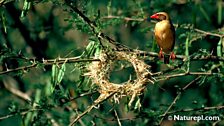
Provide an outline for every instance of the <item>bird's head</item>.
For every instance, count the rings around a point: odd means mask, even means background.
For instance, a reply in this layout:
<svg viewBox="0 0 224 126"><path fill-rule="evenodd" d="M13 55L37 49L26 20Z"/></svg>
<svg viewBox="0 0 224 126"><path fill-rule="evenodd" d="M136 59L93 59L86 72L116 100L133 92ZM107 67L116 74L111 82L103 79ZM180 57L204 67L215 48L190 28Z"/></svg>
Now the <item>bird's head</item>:
<svg viewBox="0 0 224 126"><path fill-rule="evenodd" d="M169 15L165 12L160 12L156 13L149 17L152 19L155 19L159 21L165 20L169 20Z"/></svg>

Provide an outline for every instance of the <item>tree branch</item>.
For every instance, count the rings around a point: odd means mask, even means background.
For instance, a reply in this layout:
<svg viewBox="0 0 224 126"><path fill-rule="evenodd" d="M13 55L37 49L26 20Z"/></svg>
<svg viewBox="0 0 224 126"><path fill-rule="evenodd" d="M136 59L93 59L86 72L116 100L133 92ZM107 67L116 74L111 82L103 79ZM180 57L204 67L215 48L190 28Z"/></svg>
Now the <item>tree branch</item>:
<svg viewBox="0 0 224 126"><path fill-rule="evenodd" d="M224 109L224 106L213 106L211 107L204 107L200 108L188 109L183 109L169 112L166 113L169 114L173 114L181 112L186 112L197 111L206 110L204 111L215 110L213 109L219 110ZM160 115L161 118L163 115Z"/></svg>
<svg viewBox="0 0 224 126"><path fill-rule="evenodd" d="M25 70L30 69L35 67L39 64L47 65L51 65L56 63L58 64L69 63L86 62L96 62L101 60L99 59L92 59L94 58L86 59L82 59L78 56L79 57L62 58L52 59L45 59L39 60L34 58L30 58L18 56L13 58L19 58L30 61L33 64L26 66L24 66L13 69L9 69L5 71L0 71L0 75L18 71L23 70ZM215 56L211 55L205 56L192 56L192 55L188 57L190 58L188 59L193 60L201 60L218 61L224 61L224 57ZM133 50L137 55L145 57L158 57L158 53L154 52L150 52L138 50L131 49L129 51ZM193 72L189 73L183 73L176 75L174 75L166 77L167 79L170 78L178 76L189 75L202 75L200 74L212 75L212 73L200 73L202 72L196 73ZM185 62L187 58L187 57L183 55L176 55L176 59L181 60Z"/></svg>
<svg viewBox="0 0 224 126"><path fill-rule="evenodd" d="M165 75L156 77L154 78L158 81L165 80L167 80L171 78L179 77L189 75L205 75L209 76L214 75L219 73L205 72L186 72L184 73L179 73L175 74Z"/></svg>
<svg viewBox="0 0 224 126"><path fill-rule="evenodd" d="M177 95L169 106L166 110L162 115L159 116L162 117L160 121L159 122L160 126L161 124L164 119L164 118L169 112L173 106L175 103L176 105L176 102L180 97L183 91L185 91L188 87L196 82L200 79L200 76L199 76L185 86L179 91Z"/></svg>
<svg viewBox="0 0 224 126"><path fill-rule="evenodd" d="M109 16L102 17L102 19L120 19L124 20L128 22L129 21L137 21L141 22L146 20L147 19L139 18L132 18L128 17L118 16L109 15Z"/></svg>
<svg viewBox="0 0 224 126"><path fill-rule="evenodd" d="M38 60L38 61L34 58L35 59L23 58L32 62L32 64L30 65L24 66L13 69L8 69L5 71L0 71L0 75L5 74L7 74L13 72L17 72L17 71L30 69L35 67L39 64L48 65L58 64L69 63L87 62L96 62L101 60L97 59L82 59L79 57L72 57L68 58L64 58L52 59L48 59Z"/></svg>
<svg viewBox="0 0 224 126"><path fill-rule="evenodd" d="M38 111L42 111L44 109L40 109L34 108L35 109L31 109L18 113L14 113L10 114L0 117L0 120L3 120L11 117L19 114L20 115L25 115L30 112Z"/></svg>
<svg viewBox="0 0 224 126"><path fill-rule="evenodd" d="M176 104L176 101L180 98L181 94L180 91L173 101L169 106L166 111L162 114L162 117L159 122L160 126L161 124L164 119L164 118L172 107L174 106L172 105Z"/></svg>
<svg viewBox="0 0 224 126"><path fill-rule="evenodd" d="M176 58L175 59L186 61L188 59L192 60L193 61L198 60L202 60L217 61L224 61L224 57L216 56L212 55L208 55L204 56L206 55L199 56L189 55L191 56L187 57L184 55L176 55ZM151 52L138 50L134 50L136 53L137 54L141 56L145 56L158 57L158 53L156 52Z"/></svg>
<svg viewBox="0 0 224 126"><path fill-rule="evenodd" d="M206 36L208 35L213 36L219 37L222 38L224 37L224 34L220 34L206 31L196 28L194 28L191 26L185 26L177 24L172 24L177 28L181 28L189 30L194 30L194 31L202 34ZM110 16L101 17L104 19L120 19L124 20L128 22L129 21L136 21L141 22L146 21L147 18L136 18L126 17L118 16L108 15ZM152 23L156 23L156 22L152 20L153 21L149 21Z"/></svg>
<svg viewBox="0 0 224 126"><path fill-rule="evenodd" d="M100 104L111 97L112 96L117 92L112 92L109 94L102 94L95 100L93 104L86 109L83 113L79 114L78 115L72 122L71 120L71 124L70 122L69 126L75 125L74 124L85 115L91 111L94 107Z"/></svg>
<svg viewBox="0 0 224 126"><path fill-rule="evenodd" d="M0 71L0 75L7 74L13 72L19 71L22 70L26 70L37 66L37 63L33 63L32 65L24 66L13 69L8 69L5 71Z"/></svg>

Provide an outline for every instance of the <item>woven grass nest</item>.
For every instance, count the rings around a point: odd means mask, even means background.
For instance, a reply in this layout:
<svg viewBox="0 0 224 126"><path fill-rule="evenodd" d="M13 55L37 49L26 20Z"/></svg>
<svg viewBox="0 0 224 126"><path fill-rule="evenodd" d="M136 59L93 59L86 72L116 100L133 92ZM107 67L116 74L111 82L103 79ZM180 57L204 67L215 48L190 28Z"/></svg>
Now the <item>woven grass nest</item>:
<svg viewBox="0 0 224 126"><path fill-rule="evenodd" d="M103 50L96 58L100 59L100 62L93 62L89 65L88 69L89 71L86 75L90 77L95 84L99 87L98 91L100 94L99 98L94 103L98 103L112 96L112 99L116 102L114 103L119 103L119 99L125 96L129 96L131 99L128 105L131 106L132 102L135 100L136 96L138 96L142 94L146 86L146 84L150 83L152 84L154 83L153 79L149 70L150 66L146 64L145 63L144 61L140 60L134 52L130 52L114 51L110 53L106 53ZM122 60L127 61L131 63L136 73L136 78L134 81L129 80L121 84L119 84L113 83L109 81L110 73L112 71L112 67L111 67L117 60Z"/></svg>

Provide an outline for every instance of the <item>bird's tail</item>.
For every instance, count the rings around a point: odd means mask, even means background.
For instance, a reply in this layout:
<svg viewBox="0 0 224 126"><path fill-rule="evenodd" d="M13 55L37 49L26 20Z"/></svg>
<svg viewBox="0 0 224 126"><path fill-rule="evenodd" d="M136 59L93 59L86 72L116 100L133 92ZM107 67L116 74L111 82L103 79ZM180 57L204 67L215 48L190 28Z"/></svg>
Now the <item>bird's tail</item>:
<svg viewBox="0 0 224 126"><path fill-rule="evenodd" d="M170 56L168 55L164 55L164 64L169 64Z"/></svg>

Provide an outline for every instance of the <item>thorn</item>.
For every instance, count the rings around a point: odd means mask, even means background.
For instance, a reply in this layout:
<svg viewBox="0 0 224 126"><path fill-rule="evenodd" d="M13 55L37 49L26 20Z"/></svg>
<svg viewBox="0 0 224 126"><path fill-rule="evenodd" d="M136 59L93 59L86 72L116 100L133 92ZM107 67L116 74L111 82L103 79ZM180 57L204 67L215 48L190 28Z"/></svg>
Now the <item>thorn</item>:
<svg viewBox="0 0 224 126"><path fill-rule="evenodd" d="M5 65L6 71L8 71L9 70L6 62Z"/></svg>
<svg viewBox="0 0 224 126"><path fill-rule="evenodd" d="M18 55L20 57L24 56L23 55L21 50L19 50Z"/></svg>
<svg viewBox="0 0 224 126"><path fill-rule="evenodd" d="M59 61L62 59L59 55L58 60Z"/></svg>
<svg viewBox="0 0 224 126"><path fill-rule="evenodd" d="M42 59L42 63L45 63L45 61L43 57Z"/></svg>

